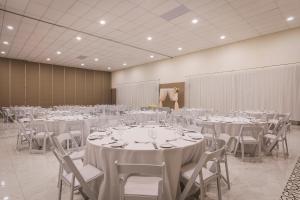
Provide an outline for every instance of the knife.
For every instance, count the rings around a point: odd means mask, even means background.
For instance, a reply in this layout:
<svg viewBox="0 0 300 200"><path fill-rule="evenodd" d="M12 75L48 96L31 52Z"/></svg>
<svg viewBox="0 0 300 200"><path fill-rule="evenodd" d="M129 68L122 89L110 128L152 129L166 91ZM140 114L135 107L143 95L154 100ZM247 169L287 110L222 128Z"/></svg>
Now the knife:
<svg viewBox="0 0 300 200"><path fill-rule="evenodd" d="M152 144L156 150L157 148L158 150L157 144L153 142Z"/></svg>

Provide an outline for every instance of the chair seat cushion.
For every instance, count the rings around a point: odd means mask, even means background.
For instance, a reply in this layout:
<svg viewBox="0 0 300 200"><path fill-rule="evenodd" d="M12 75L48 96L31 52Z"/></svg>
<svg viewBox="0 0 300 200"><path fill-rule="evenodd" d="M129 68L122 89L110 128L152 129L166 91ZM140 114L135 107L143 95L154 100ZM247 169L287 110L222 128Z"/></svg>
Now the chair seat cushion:
<svg viewBox="0 0 300 200"><path fill-rule="evenodd" d="M79 150L81 151L75 151L73 152L69 155L72 160L81 159L84 157L85 153L85 151L83 150Z"/></svg>
<svg viewBox="0 0 300 200"><path fill-rule="evenodd" d="M246 143L258 143L259 141L253 137L251 136L243 136L243 142ZM239 136L236 136L237 139L239 139ZM240 140L242 141L242 137Z"/></svg>
<svg viewBox="0 0 300 200"><path fill-rule="evenodd" d="M79 130L73 130L69 132L71 133L70 134L74 136L81 136L81 131Z"/></svg>
<svg viewBox="0 0 300 200"><path fill-rule="evenodd" d="M277 138L277 136L272 134L268 134L264 135L264 138L272 140L282 140L282 137L281 136Z"/></svg>
<svg viewBox="0 0 300 200"><path fill-rule="evenodd" d="M53 135L53 132L39 132L37 133L36 133L34 137L37 138L44 138L45 136L49 136Z"/></svg>
<svg viewBox="0 0 300 200"><path fill-rule="evenodd" d="M181 170L181 177L187 180L189 180L191 178L195 168L197 164L198 163L191 163L184 165ZM206 168L202 168L202 173L204 182L214 175L216 174L210 171ZM196 183L200 184L199 175L198 175L196 179Z"/></svg>
<svg viewBox="0 0 300 200"><path fill-rule="evenodd" d="M91 165L88 165L90 164L84 166L77 163L76 166L83 178L87 183L103 175L103 172ZM63 174L66 180L71 184L72 180L72 177L73 173L69 173L67 174L65 173ZM76 187L80 185L79 181L76 178L75 180L74 187Z"/></svg>
<svg viewBox="0 0 300 200"><path fill-rule="evenodd" d="M127 180L124 187L124 194L127 195L134 195L153 196L158 196L159 194L159 184L162 179L158 177L154 177L134 176L129 176Z"/></svg>

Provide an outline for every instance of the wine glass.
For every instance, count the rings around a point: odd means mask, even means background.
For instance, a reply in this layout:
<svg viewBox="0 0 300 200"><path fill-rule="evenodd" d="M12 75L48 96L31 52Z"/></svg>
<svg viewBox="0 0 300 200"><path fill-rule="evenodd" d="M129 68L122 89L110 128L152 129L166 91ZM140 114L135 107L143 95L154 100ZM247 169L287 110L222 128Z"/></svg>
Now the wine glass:
<svg viewBox="0 0 300 200"><path fill-rule="evenodd" d="M148 129L148 135L153 141L154 143L157 137L157 133L152 129Z"/></svg>

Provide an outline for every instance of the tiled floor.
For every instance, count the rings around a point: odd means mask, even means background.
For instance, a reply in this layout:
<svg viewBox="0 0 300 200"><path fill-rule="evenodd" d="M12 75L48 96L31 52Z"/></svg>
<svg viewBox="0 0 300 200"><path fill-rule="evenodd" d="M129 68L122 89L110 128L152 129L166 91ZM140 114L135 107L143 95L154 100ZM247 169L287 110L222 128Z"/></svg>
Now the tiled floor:
<svg viewBox="0 0 300 200"><path fill-rule="evenodd" d="M15 149L16 138L15 137L15 131L11 130L9 131L2 128L0 131L0 200L53 200L57 199L57 185L58 163L50 151L44 155L34 154L29 154L25 148L23 151L17 152ZM229 156L230 175L232 187L229 191L223 185L223 199L228 200L274 200L279 199L280 195L300 153L300 127L293 127L291 132L288 136L290 155L289 159L284 159L282 155L264 156L262 162L243 162L238 158ZM207 199L216 199L215 194L214 186L211 186ZM64 187L64 192L63 199L68 199L68 189ZM80 195L76 195L74 199L81 199Z"/></svg>

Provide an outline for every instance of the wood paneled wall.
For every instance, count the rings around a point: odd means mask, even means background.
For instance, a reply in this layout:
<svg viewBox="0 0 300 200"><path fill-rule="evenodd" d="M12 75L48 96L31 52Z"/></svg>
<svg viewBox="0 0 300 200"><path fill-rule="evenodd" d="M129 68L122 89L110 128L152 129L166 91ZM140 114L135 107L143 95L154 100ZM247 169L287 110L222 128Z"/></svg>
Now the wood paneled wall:
<svg viewBox="0 0 300 200"><path fill-rule="evenodd" d="M111 104L111 73L107 72L83 69L31 62L19 60L3 58L0 57L0 106L28 105L48 107L55 105L84 105L107 104Z"/></svg>

